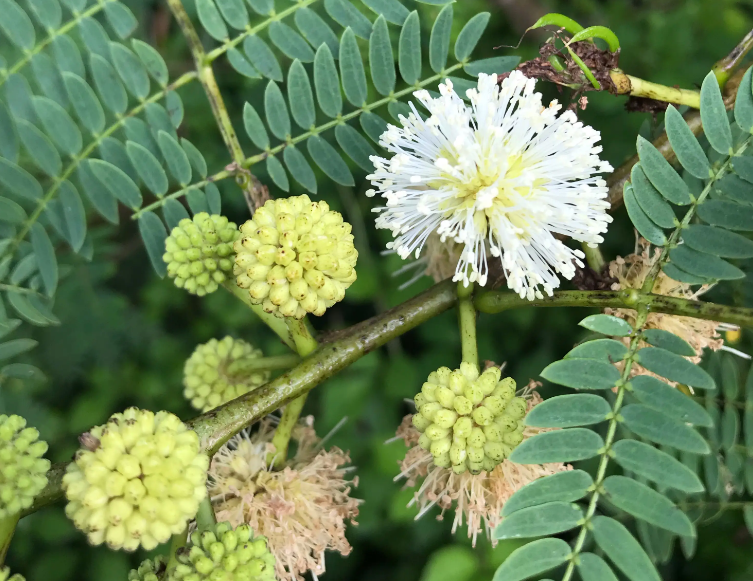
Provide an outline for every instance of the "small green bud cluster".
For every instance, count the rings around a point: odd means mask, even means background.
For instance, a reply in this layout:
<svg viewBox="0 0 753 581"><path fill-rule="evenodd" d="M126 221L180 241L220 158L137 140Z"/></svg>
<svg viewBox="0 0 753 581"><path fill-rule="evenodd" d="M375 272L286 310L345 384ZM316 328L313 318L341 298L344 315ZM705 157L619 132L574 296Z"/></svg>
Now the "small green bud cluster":
<svg viewBox="0 0 753 581"><path fill-rule="evenodd" d="M527 403L523 398L515 397L516 385L512 377L500 380L501 370L493 366L480 374L475 365L463 362L459 369L452 371L445 366L430 374L420 393L414 397L418 412L412 418L413 424L420 433L419 445L431 453L437 466L450 468L459 474L467 470L474 474L492 470L505 459L522 440L524 427L523 419L527 412Z"/></svg>
<svg viewBox="0 0 753 581"><path fill-rule="evenodd" d="M178 551L177 556L178 564L168 572L168 581L275 581L275 559L268 549L266 538L261 536L254 538L249 525L242 525L233 530L228 523L220 523L212 530L192 532L190 545Z"/></svg>
<svg viewBox="0 0 753 581"><path fill-rule="evenodd" d="M46 474L50 467L50 461L42 457L48 449L47 443L39 440L39 432L34 428L26 427L26 419L16 415L0 415L0 519L17 513L31 506L35 497L47 484Z"/></svg>
<svg viewBox="0 0 753 581"><path fill-rule="evenodd" d="M354 246L351 225L343 221L341 214L330 210L326 202L312 202L307 195L282 199L270 200L254 214L253 218L241 226L241 237L234 244L236 254L234 272L239 287L247 289L252 302L261 305L266 312L282 317L303 318L308 312L321 317L327 308L344 298L345 291L356 279L355 267L358 254Z"/></svg>
<svg viewBox="0 0 753 581"><path fill-rule="evenodd" d="M142 562L136 570L131 570L126 581L161 581L166 568L166 562L164 556L158 556L154 559L148 559Z"/></svg>
<svg viewBox="0 0 753 581"><path fill-rule="evenodd" d="M25 581L25 579L22 575L18 574L10 575L10 569L6 567L4 568L0 568L0 581Z"/></svg>
<svg viewBox="0 0 753 581"><path fill-rule="evenodd" d="M213 339L206 343L198 345L184 367L184 396L190 400L192 406L201 411L208 411L226 402L236 398L266 383L270 376L270 371L261 371L243 372L243 361L256 359L262 357L262 351L244 341L227 336L221 340Z"/></svg>
<svg viewBox="0 0 753 581"><path fill-rule="evenodd" d="M163 410L157 413L130 407L125 412L114 414L105 425L96 427L79 438L83 447L77 452L63 479L63 486L69 501L66 507L66 515L73 520L75 526L87 534L89 542L95 545L105 543L111 548L132 551L141 546L149 551L185 529L186 523L196 515L200 501L206 497L206 482L209 459L200 449L198 436L174 415Z"/></svg>
<svg viewBox="0 0 753 581"><path fill-rule="evenodd" d="M165 241L166 251L162 258L167 265L167 273L170 278L174 278L175 285L186 290L190 293L201 296L214 292L220 283L225 281L233 266L233 242L240 236L236 225L223 216L200 212L191 219L185 218L179 222Z"/></svg>

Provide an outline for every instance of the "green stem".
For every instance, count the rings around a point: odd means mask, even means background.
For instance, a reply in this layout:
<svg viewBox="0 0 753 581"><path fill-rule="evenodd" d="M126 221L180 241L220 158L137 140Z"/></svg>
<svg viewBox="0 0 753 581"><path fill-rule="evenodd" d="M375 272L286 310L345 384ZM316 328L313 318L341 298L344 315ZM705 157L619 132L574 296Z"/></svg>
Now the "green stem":
<svg viewBox="0 0 753 581"><path fill-rule="evenodd" d="M291 336L287 326L283 318L280 318L264 311L261 305L252 303L249 295L247 291L237 286L232 279L225 282L222 286L245 304L266 324L277 334L286 345L295 350L296 346Z"/></svg>
<svg viewBox="0 0 753 581"><path fill-rule="evenodd" d="M212 507L210 498L207 496L200 502L198 511L196 517L197 530L201 532L213 529L217 523L214 511Z"/></svg>
<svg viewBox="0 0 753 581"><path fill-rule="evenodd" d="M288 369L298 364L302 359L296 354L291 353L282 355L258 358L241 359L236 361L229 365L226 371L227 375L243 375L260 371L268 371L284 369Z"/></svg>
<svg viewBox="0 0 753 581"><path fill-rule="evenodd" d="M461 339L462 361L467 363L471 363L478 368L479 364L476 331L476 312L473 302L473 285L472 283L467 286L463 286L463 281L459 281L457 285L458 305L458 316Z"/></svg>
<svg viewBox="0 0 753 581"><path fill-rule="evenodd" d="M213 50L206 55L206 62L211 63L219 57L242 42L246 37L256 34L266 28L275 21L280 21L301 8L307 7L318 0L297 0L296 4L274 15L268 19L253 27L249 27L243 32L231 40L226 41L219 47Z"/></svg>
<svg viewBox="0 0 753 581"><path fill-rule="evenodd" d="M605 264L605 261L598 245L595 248L586 243L582 243L582 249L585 255L588 266L597 273L601 272Z"/></svg>
<svg viewBox="0 0 753 581"><path fill-rule="evenodd" d="M28 294L38 295L41 296L40 293L32 289L13 285L3 284L0 283L0 290L13 293Z"/></svg>
<svg viewBox="0 0 753 581"><path fill-rule="evenodd" d="M687 106L696 109L700 109L700 93L696 91L671 87L655 83L626 74L618 70L611 70L610 77L616 89L616 94L626 94L634 97L638 97L656 100L664 102Z"/></svg>
<svg viewBox="0 0 753 581"><path fill-rule="evenodd" d="M35 55L39 53L57 37L65 34L79 24L79 22L86 18L94 15L103 9L105 5L116 0L99 1L93 6L81 13L74 12L74 18L70 20L57 29L50 32L46 38L36 45L29 51L25 51L24 56L6 71L0 70L0 88L4 84L11 75L19 71L30 62Z"/></svg>
<svg viewBox="0 0 753 581"><path fill-rule="evenodd" d="M363 113L376 109L384 105L397 100L401 97L411 94L418 89L432 84L443 79L452 72L463 67L465 63L457 63L438 74L424 80L408 88L392 94L387 97L366 105L345 115L339 116L334 120L317 127L307 132L290 139L286 142L257 155L248 158L243 162L242 166L247 168L264 160L271 155L275 155L290 145L294 145L311 137L350 120L357 117Z"/></svg>
<svg viewBox="0 0 753 581"><path fill-rule="evenodd" d="M113 133L123 124L125 120L139 114L148 104L158 101L169 91L174 90L190 82L198 77L196 72L191 71L184 74L175 81L139 104L117 120L102 133L95 136L92 142L77 155L73 157L61 175L55 178L51 187L42 199L37 202L37 206L24 223L12 241L6 248L4 253L0 257L14 253L19 243L25 238L31 227L38 219L47 205L53 198L61 186L79 166L80 162L88 158L104 139Z"/></svg>
<svg viewBox="0 0 753 581"><path fill-rule="evenodd" d="M720 86L724 86L731 74L742 62L747 54L753 47L753 30L751 30L745 36L727 56L717 62L712 68L715 75Z"/></svg>
<svg viewBox="0 0 753 581"><path fill-rule="evenodd" d="M142 214L149 211L153 211L162 206L169 200L176 199L185 195L190 191L202 188L210 183L212 183L226 179L235 175L232 171L223 170L199 182L192 184L174 192L157 200L151 204L143 207L132 214L131 219L138 220Z"/></svg>
<svg viewBox="0 0 753 581"><path fill-rule="evenodd" d="M20 517L19 513L8 516L0 520L0 570L1 570L7 553L17 524Z"/></svg>
<svg viewBox="0 0 753 581"><path fill-rule="evenodd" d="M282 416L273 436L272 443L275 451L269 455L268 462L273 462L275 468L281 469L287 458L287 453L293 430L297 424L308 394L304 393L285 406ZM296 346L296 351L304 359L317 349L319 343L311 336L305 319L294 319L288 318L287 324Z"/></svg>

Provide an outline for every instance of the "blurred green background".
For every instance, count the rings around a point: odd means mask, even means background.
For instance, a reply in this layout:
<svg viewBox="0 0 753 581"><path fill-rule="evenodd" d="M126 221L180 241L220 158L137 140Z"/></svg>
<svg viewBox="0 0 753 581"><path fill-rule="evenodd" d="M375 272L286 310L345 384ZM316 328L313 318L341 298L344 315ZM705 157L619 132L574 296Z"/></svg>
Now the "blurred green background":
<svg viewBox="0 0 753 581"><path fill-rule="evenodd" d="M89 226L96 235L95 256L89 264L68 253L61 260L71 268L60 289L55 310L63 325L31 332L41 345L27 358L46 372L47 378L31 384L5 383L2 395L5 410L23 414L50 444L52 461L68 461L77 446L77 435L128 406L170 410L187 419L194 414L182 396L182 365L197 344L229 334L249 340L269 354L284 353L284 347L243 305L222 291L204 299L194 298L154 275L135 225L123 212L119 229L106 225L93 215ZM305 411L316 416L316 427L323 436L345 416L347 421L330 442L350 451L360 480L356 495L364 500L357 526L348 530L354 550L346 560L335 554L328 555L326 580L486 581L517 544L506 541L493 549L485 539L472 549L463 529L455 538L448 532L451 521L436 522L434 512L415 522L415 511L405 507L412 493L392 481L405 448L400 442L384 445L409 409L403 399L413 397L430 370L459 363L459 342L454 312L442 315L365 358L312 392ZM546 12L563 12L585 25L603 24L614 29L622 43L621 65L628 73L665 84L696 88L714 62L726 54L753 25L753 4L728 0L637 0L631 1L561 0L461 0L455 4L454 34L474 13L489 10L493 17L474 57L519 54L525 59L534 57L544 36L530 33L517 49L493 47L517 44L525 28ZM432 283L425 278L401 292L398 287L405 279L390 276L401 264L397 257L380 255L389 233L374 231L364 172L352 166L358 185L350 190L321 178L318 193L353 224L359 251L359 279L348 292L346 300L313 324L321 331L343 328L406 300ZM125 580L128 570L144 557L88 547L58 505L21 520L7 563L31 581L86 581ZM582 309L527 309L479 318L480 357L508 363L507 371L522 385L585 336L576 322L589 312ZM753 543L738 512L730 510L699 531L699 550L690 562L678 551L662 571L665 581L691 580L743 581L753 579ZM637 133L650 131L654 122L648 114L627 114L623 99L589 92L589 105L580 117L602 132L604 155L615 167L633 153ZM168 61L172 79L192 67L190 56L162 1L132 0L127 2L142 23L136 35L156 45ZM229 160L200 87L196 82L180 90L187 111L181 133L193 141L207 157L211 172L220 170ZM215 68L229 110L239 128L243 101L260 102L264 83L239 77L222 58ZM603 248L608 259L632 251L635 238L622 208ZM224 213L238 223L249 216L240 192L231 181L221 183ZM753 306L742 284L715 291L715 299ZM409 9L418 8L425 26L432 21L439 8L404 0ZM750 336L745 336L740 348L751 351ZM546 384L542 390L545 397L556 392ZM748 365L735 361L742 375ZM271 186L272 196L285 195ZM546 86L549 98L557 92Z"/></svg>

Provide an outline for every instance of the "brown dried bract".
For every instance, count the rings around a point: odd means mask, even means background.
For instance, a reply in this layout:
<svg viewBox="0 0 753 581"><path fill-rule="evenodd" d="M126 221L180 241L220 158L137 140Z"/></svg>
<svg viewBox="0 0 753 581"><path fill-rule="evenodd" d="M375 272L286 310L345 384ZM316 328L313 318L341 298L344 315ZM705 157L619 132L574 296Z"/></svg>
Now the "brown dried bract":
<svg viewBox="0 0 753 581"><path fill-rule="evenodd" d="M609 290L617 280L609 275L609 265L606 264L600 273L587 266L576 268L576 273L572 280L573 284L580 290Z"/></svg>

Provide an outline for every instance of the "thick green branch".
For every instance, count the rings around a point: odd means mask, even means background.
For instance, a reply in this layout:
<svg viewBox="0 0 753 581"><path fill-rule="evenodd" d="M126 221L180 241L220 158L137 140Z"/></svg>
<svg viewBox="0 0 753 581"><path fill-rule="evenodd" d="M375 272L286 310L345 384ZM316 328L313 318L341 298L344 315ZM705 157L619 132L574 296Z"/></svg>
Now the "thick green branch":
<svg viewBox="0 0 753 581"><path fill-rule="evenodd" d="M680 105L684 105L696 109L700 109L700 94L698 91L669 87L648 81L629 75L617 70L610 71L610 77L615 86L617 94L650 99Z"/></svg>
<svg viewBox="0 0 753 581"><path fill-rule="evenodd" d="M477 296L474 302L478 311L491 314L525 306L544 307L553 307L564 306L568 307L625 308L635 309L642 305L647 306L651 312L655 312L681 316L685 316L734 324L743 327L753 327L753 309L739 307L735 307L641 292L634 290L624 290L620 291L565 291L555 292L552 296L530 301L510 292L490 291Z"/></svg>

